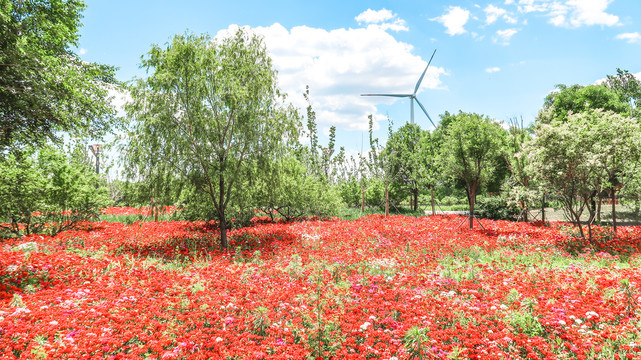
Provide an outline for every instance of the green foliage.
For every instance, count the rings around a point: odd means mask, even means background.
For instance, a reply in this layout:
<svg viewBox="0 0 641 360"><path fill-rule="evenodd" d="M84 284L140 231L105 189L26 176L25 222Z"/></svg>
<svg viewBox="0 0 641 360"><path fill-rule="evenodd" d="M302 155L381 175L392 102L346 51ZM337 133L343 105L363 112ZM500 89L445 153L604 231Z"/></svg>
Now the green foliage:
<svg viewBox="0 0 641 360"><path fill-rule="evenodd" d="M486 197L478 198L476 204L477 215L482 218L497 220L514 220L519 215L520 209L509 205L507 199L503 196L488 196Z"/></svg>
<svg viewBox="0 0 641 360"><path fill-rule="evenodd" d="M408 123L391 134L387 142L385 150L385 154L395 154L392 158L394 170L397 174L394 181L399 187L408 192L413 197L414 211L418 206L418 197L421 190L427 187L435 185L438 179L436 161L437 147L430 134L429 131L422 131L418 125Z"/></svg>
<svg viewBox="0 0 641 360"><path fill-rule="evenodd" d="M622 100L616 91L604 85L594 85L584 86L576 85L568 86L561 84L556 86L558 91L550 93L545 99L544 105L538 116L538 122L543 123L550 123L555 120L565 122L571 113L576 114L592 109L600 109L624 115L629 115L631 109L629 104Z"/></svg>
<svg viewBox="0 0 641 360"><path fill-rule="evenodd" d="M175 185L175 176L185 187L185 206L198 208L198 214L210 209L209 213L216 216L220 230L222 247L227 247L228 212L246 214L255 206L247 189L253 187L255 179L251 175L259 174L271 161L283 155L286 141L293 142L298 138L298 120L292 109L285 106L276 84L276 75L262 39L239 28L236 33L220 40L213 40L207 35L177 35L164 49L155 44L142 64L151 74L147 80L139 80L131 87L132 103L127 106L128 116L134 120L126 146L126 161L130 175L147 182L152 194L164 193Z"/></svg>
<svg viewBox="0 0 641 360"><path fill-rule="evenodd" d="M641 108L638 106L641 101L641 81L628 71L617 68L617 75L608 75L604 85L615 91L619 96L622 101L630 105L631 109L630 116L639 120L641 117Z"/></svg>
<svg viewBox="0 0 641 360"><path fill-rule="evenodd" d="M342 147L338 154L334 156L335 138L335 127L330 128L330 137L328 147L321 146L318 142L316 116L311 105L311 100L308 87L304 95L308 103L307 112L307 135L309 139L309 146L304 146L299 143L295 144L294 149L278 158L265 161L261 168L257 168L250 178L257 179L249 191L259 209L266 213L271 217L281 216L288 220L309 215L326 216L336 216L344 206L342 202L338 187L331 185L338 182L340 167L344 157Z"/></svg>
<svg viewBox="0 0 641 360"><path fill-rule="evenodd" d="M634 120L614 113L597 110L589 110L582 113L569 115L565 121L556 120L551 123L540 123L536 126L534 139L525 149L529 155L530 169L535 179L539 180L550 192L559 198L569 219L577 225L581 231L580 216L591 200L600 190L614 186L614 178L624 178L633 172L634 166L638 160L641 147L641 136L638 126Z"/></svg>
<svg viewBox="0 0 641 360"><path fill-rule="evenodd" d="M497 169L498 159L501 155L500 150L505 140L505 131L496 122L477 114L459 112L456 116L446 113L443 117L447 126L442 134L442 141L439 156L441 167L445 175L454 181L461 181L464 185L468 196L470 207L470 227L472 227L472 218L474 211L474 199L481 186L489 181Z"/></svg>
<svg viewBox="0 0 641 360"><path fill-rule="evenodd" d="M358 182L355 178L351 178L348 180L343 182L338 185L338 191L340 195L342 200L347 206L352 207L356 207L360 205L362 198L361 188Z"/></svg>
<svg viewBox="0 0 641 360"><path fill-rule="evenodd" d="M74 0L58 0L48 1L26 0L22 1L0 0L0 78L0 129L0 151L12 148L20 148L30 145L43 145L48 139L57 139L60 131L71 132L75 135L96 137L105 133L116 123L115 112L110 103L107 94L108 87L117 83L114 77L115 71L113 67L82 61L70 49L78 46L78 29L80 25L81 13L85 7L84 1Z"/></svg>
<svg viewBox="0 0 641 360"><path fill-rule="evenodd" d="M97 185L99 181L92 168L78 159L68 158L63 152L47 145L38 151L15 151L0 159L0 217L6 224L1 226L16 235L44 232L51 234L76 227L80 221L97 217L100 208L108 204L108 196L105 188Z"/></svg>
<svg viewBox="0 0 641 360"><path fill-rule="evenodd" d="M337 188L330 186L328 182L323 176L317 177L308 173L306 169L292 154L274 161L268 169L262 174L254 187L255 197L258 207L273 218L278 215L282 216L287 220L308 215L327 216L336 216L344 206Z"/></svg>
<svg viewBox="0 0 641 360"><path fill-rule="evenodd" d="M369 150L367 165L371 179L381 179L384 188L382 200L383 200L386 217L389 213L390 195L390 186L398 177L400 169L398 165L401 161L401 155L399 151L393 148L388 149L381 146L377 138L373 138L373 116L369 115L369 132L370 152ZM393 134L392 130L393 123L388 118L388 132L390 138ZM368 191L372 183L368 184ZM375 191L370 191L371 195ZM361 161L365 160L361 157Z"/></svg>
<svg viewBox="0 0 641 360"><path fill-rule="evenodd" d="M421 328L414 326L407 331L403 338L403 342L405 347L408 351L410 355L409 359L427 359L433 355L430 350L430 339L428 336L429 332L429 328Z"/></svg>
<svg viewBox="0 0 641 360"><path fill-rule="evenodd" d="M298 158L306 167L309 174L317 178L323 178L324 181L328 181L332 184L336 184L340 175L340 166L345 159L344 154L344 148L340 148L339 152L335 155L336 127L332 125L329 130L329 140L327 148L320 145L318 139L318 133L316 119L316 114L313 109L310 94L309 87L307 85L304 97L308 105L306 109L307 125L306 123L307 130L305 133L309 139L309 146L304 146L297 144L296 154Z"/></svg>
<svg viewBox="0 0 641 360"><path fill-rule="evenodd" d="M367 206L380 208L384 208L385 190L385 185L381 179L373 178L368 182L366 191L365 192L365 202Z"/></svg>

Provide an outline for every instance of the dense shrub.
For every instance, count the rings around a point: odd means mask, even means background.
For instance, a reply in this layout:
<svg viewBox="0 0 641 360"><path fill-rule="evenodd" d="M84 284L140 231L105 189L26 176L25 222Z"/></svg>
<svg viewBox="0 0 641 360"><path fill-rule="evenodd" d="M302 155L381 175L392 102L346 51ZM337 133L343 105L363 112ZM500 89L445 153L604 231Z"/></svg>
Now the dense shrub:
<svg viewBox="0 0 641 360"><path fill-rule="evenodd" d="M477 197L477 199L475 211L478 217L482 218L498 220L513 220L518 216L519 210L508 205L506 199L500 196Z"/></svg>

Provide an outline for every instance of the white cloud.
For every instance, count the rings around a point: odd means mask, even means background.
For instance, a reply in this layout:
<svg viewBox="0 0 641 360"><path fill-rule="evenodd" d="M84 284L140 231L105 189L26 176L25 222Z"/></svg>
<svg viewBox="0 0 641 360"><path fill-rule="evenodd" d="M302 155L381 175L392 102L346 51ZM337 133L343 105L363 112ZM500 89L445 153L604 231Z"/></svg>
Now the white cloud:
<svg viewBox="0 0 641 360"><path fill-rule="evenodd" d="M514 0L505 0L504 4L506 5L510 5L514 3Z"/></svg>
<svg viewBox="0 0 641 360"><path fill-rule="evenodd" d="M452 36L465 33L467 31L463 28L469 19L470 15L470 11L457 6L450 6L446 12L442 15L430 20L436 21L440 23L447 28L446 33Z"/></svg>
<svg viewBox="0 0 641 360"><path fill-rule="evenodd" d="M539 12L544 12L549 10L549 0L519 0L518 7L518 11L522 13Z"/></svg>
<svg viewBox="0 0 641 360"><path fill-rule="evenodd" d="M79 55L83 55L87 53L87 50L83 48L80 48L78 52Z"/></svg>
<svg viewBox="0 0 641 360"><path fill-rule="evenodd" d="M502 30L498 30L495 37L493 37L493 41L496 43L503 45L509 45L509 44L511 37L515 35L518 31L518 30L513 28L509 28L509 29Z"/></svg>
<svg viewBox="0 0 641 360"><path fill-rule="evenodd" d="M504 16L503 14L503 19L504 19L506 23L512 24L516 24L518 21L518 19L509 15L505 14Z"/></svg>
<svg viewBox="0 0 641 360"><path fill-rule="evenodd" d="M572 10L569 20L570 26L577 27L584 25L601 25L610 26L619 25L619 20L618 16L611 14L605 12L612 0L568 0L566 3Z"/></svg>
<svg viewBox="0 0 641 360"><path fill-rule="evenodd" d="M397 14L393 14L390 10L382 9L377 11L370 9L368 9L354 18L360 24L378 24L383 30L402 31L407 31L409 30L404 20L397 17Z"/></svg>
<svg viewBox="0 0 641 360"><path fill-rule="evenodd" d="M412 53L413 47L406 43L399 41L377 24L373 24L355 29L338 29L330 30L301 26L288 29L277 23L267 27L259 27L252 30L264 36L265 42L278 74L280 88L289 94L288 101L302 109L307 106L302 94L308 84L320 131L332 125L342 129L366 130L368 126L367 114L373 114L376 121L384 120L385 116L377 113L376 105L381 104L390 104L399 99L382 97L361 97L361 93L407 93L412 91L428 61ZM443 67L434 66L439 61L435 58L422 83L422 88L434 89L443 87L440 76L447 74ZM215 36L224 36L234 31L237 27L233 25L221 31Z"/></svg>
<svg viewBox="0 0 641 360"><path fill-rule="evenodd" d="M549 22L555 26L572 27L576 27L596 25L611 26L620 25L619 17L606 12L608 6L614 0L565 0L561 1L555 0L519 0L518 7L518 11L523 13L538 12L547 14L550 18Z"/></svg>
<svg viewBox="0 0 641 360"><path fill-rule="evenodd" d="M367 10L355 17L355 20L360 23L379 23L394 18L395 16L390 10L384 9L377 11L371 9L367 9Z"/></svg>
<svg viewBox="0 0 641 360"><path fill-rule="evenodd" d="M500 67L490 67L485 69L485 72L490 73L499 72L501 70Z"/></svg>
<svg viewBox="0 0 641 360"><path fill-rule="evenodd" d="M488 5L483 11L485 12L486 16L486 18L485 23L489 25L490 24L494 23L499 17L506 14L506 10L502 8L497 7L493 5Z"/></svg>
<svg viewBox="0 0 641 360"><path fill-rule="evenodd" d="M633 33L622 33L615 36L616 39L627 41L629 43L641 43L641 35L638 31Z"/></svg>

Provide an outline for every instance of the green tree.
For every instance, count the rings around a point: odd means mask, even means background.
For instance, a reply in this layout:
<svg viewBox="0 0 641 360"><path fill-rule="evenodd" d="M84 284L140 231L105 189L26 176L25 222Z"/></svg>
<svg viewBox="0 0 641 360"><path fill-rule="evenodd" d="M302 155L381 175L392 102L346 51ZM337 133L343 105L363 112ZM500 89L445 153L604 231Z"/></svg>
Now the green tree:
<svg viewBox="0 0 641 360"><path fill-rule="evenodd" d="M456 181L463 181L466 191L470 208L469 227L473 230L474 208L476 195L482 185L490 179L496 168L495 160L500 154L500 150L504 140L505 132L498 123L480 115L472 113L465 113L461 111L455 115L451 115L444 133L439 156L442 169L445 175Z"/></svg>
<svg viewBox="0 0 641 360"><path fill-rule="evenodd" d="M524 153L524 145L532 139L532 130L524 127L523 119L511 118L507 136L507 140L502 150L503 157L511 174L511 179L509 182L512 186L507 185L508 196L520 210L519 218L522 218L528 222L529 205L532 200L540 195L536 188L531 183L531 175L528 170L529 159Z"/></svg>
<svg viewBox="0 0 641 360"><path fill-rule="evenodd" d="M71 49L78 45L78 30L84 3L76 0L52 0L48 1L28 0L21 1L9 0L0 0L0 151L10 148L43 143L50 139L57 139L60 131L69 132L79 136L100 137L116 123L115 112L108 98L108 86L116 84L114 67L81 61Z"/></svg>
<svg viewBox="0 0 641 360"><path fill-rule="evenodd" d="M266 213L273 219L278 214L289 220L307 215L328 216L337 215L338 211L344 207L336 190L322 177L318 177L308 174L307 169L293 154L289 154L274 161L269 168L264 168L256 184L252 187L255 192L254 196L258 203L258 207Z"/></svg>
<svg viewBox="0 0 641 360"><path fill-rule="evenodd" d="M591 109L600 109L625 115L629 115L631 110L629 104L622 100L616 91L604 85L592 85L586 86L576 85L568 86L561 84L556 86L557 90L550 93L545 99L543 109L539 112L537 122L549 123L555 120L565 121L571 113L579 113Z"/></svg>
<svg viewBox="0 0 641 360"><path fill-rule="evenodd" d="M622 101L630 105L631 109L630 115L638 120L641 116L641 108L638 106L641 101L641 81L628 71L617 68L617 75L608 75L604 85L617 93Z"/></svg>
<svg viewBox="0 0 641 360"><path fill-rule="evenodd" d="M429 187L432 212L432 215L435 215L435 206L434 189L441 177L438 161L438 146L437 139L428 131L423 131L419 140L418 149L416 156L417 167L417 171L415 175L416 180L422 188ZM414 206L415 204L414 210L417 211L417 199L415 199Z"/></svg>
<svg viewBox="0 0 641 360"><path fill-rule="evenodd" d="M603 173L602 188L609 191L611 199L613 231L615 235L617 231L616 206L616 192L622 187L628 186L629 181L633 178L638 170L638 165L641 158L641 131L636 120L614 113L597 110L583 114L590 119L592 125L590 129L593 140L590 150L594 153Z"/></svg>
<svg viewBox="0 0 641 360"><path fill-rule="evenodd" d="M307 121L307 130L305 133L309 140L309 146L304 146L298 143L297 153L299 159L307 168L309 174L319 178L323 178L327 181L333 184L337 183L340 176L340 168L344 160L344 147L340 148L339 152L335 154L336 130L336 126L331 126L329 130L329 139L328 146L324 147L319 144L316 118L316 114L312 107L309 87L307 85L304 97L308 105L306 109Z"/></svg>
<svg viewBox="0 0 641 360"><path fill-rule="evenodd" d="M390 199L389 194L390 186L397 177L400 168L396 165L399 163L399 154L397 150L391 149L388 150L380 145L377 138L373 138L373 119L372 115L369 115L369 131L370 151L368 155L369 160L367 163L369 167L369 172L373 177L382 181L384 187L385 211L385 216L389 216L389 207ZM388 118L388 131L389 137L392 137L392 122Z"/></svg>
<svg viewBox="0 0 641 360"><path fill-rule="evenodd" d="M410 200L413 210L417 210L418 194L423 186L420 176L420 168L423 163L420 161L419 152L420 141L422 136L422 131L418 125L408 123L392 133L388 139L384 150L386 154L395 154L393 167L394 165L397 176L395 180L402 188L410 193Z"/></svg>
<svg viewBox="0 0 641 360"><path fill-rule="evenodd" d="M246 198L245 186L251 185L251 174L260 173L259 169L283 154L284 142L297 140L299 122L291 109L283 105L276 81L276 75L264 44L260 37L240 29L232 36L213 41L208 35L197 36L189 34L175 36L165 49L155 44L143 62L143 66L153 73L145 80L138 80L131 90L133 102L127 106L127 114L135 121L129 137L126 155L131 173L153 182L171 172L178 175L207 196L218 222L222 247L227 248L228 209L239 204L253 205ZM155 182L160 187L167 182Z"/></svg>
<svg viewBox="0 0 641 360"><path fill-rule="evenodd" d="M564 206L567 217L579 228L581 235L585 237L581 222L581 215L586 208L591 212L588 222L589 237L592 238L591 225L594 219L594 214L589 205L594 197L604 188L613 191L619 180L633 175L632 167L639 159L640 140L638 126L631 118L600 110L589 110L584 112L568 116L566 121L556 121L550 124L537 124L534 140L526 147L530 160L530 170L535 178L542 182L548 189L558 196Z"/></svg>
<svg viewBox="0 0 641 360"><path fill-rule="evenodd" d="M75 228L81 221L98 217L100 208L108 204L108 194L105 187L95 187L99 180L92 167L78 159L69 157L61 151L51 146L45 146L36 151L31 148L12 152L0 160L0 218L4 223L0 227L17 235L45 232L53 235L62 231Z"/></svg>

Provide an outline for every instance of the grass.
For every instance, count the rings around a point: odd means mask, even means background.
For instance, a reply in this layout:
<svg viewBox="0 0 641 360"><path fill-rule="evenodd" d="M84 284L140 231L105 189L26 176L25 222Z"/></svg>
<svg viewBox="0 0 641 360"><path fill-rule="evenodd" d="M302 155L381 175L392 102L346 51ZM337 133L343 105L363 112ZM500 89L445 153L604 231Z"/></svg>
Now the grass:
<svg viewBox="0 0 641 360"><path fill-rule="evenodd" d="M141 221L145 222L150 221L154 221L154 216L134 215L100 215L100 221L105 221L114 223L133 224L134 222ZM176 220L173 216L169 214L162 214L158 216L158 221L165 221Z"/></svg>

